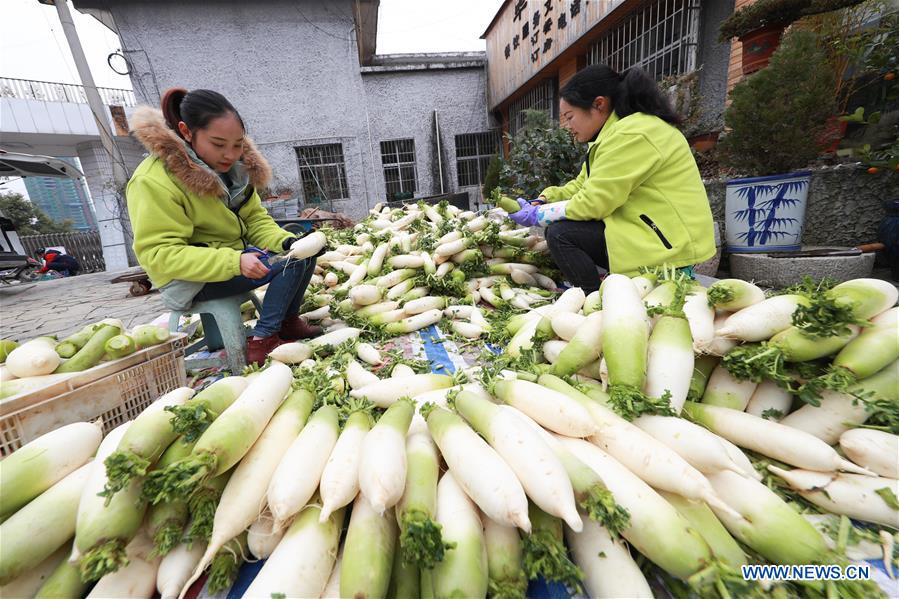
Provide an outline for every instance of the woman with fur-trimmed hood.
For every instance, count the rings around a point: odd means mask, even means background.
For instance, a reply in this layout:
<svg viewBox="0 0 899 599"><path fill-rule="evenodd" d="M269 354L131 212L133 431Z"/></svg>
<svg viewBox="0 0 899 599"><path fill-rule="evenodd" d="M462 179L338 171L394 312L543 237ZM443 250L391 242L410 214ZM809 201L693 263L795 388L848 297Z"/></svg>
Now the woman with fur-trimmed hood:
<svg viewBox="0 0 899 599"><path fill-rule="evenodd" d="M132 115L132 132L151 154L137 167L126 188L127 204L134 235L134 252L169 309L189 310L194 301L210 300L240 294L269 283L261 313L247 348L247 362L261 364L271 350L283 341L315 336L322 331L297 316L315 265L315 259L268 264L266 251L286 251L296 239L295 235L279 227L262 206L257 190L268 185L272 169L247 136L240 114L221 94L208 90L169 89L163 96L161 111L143 105Z"/></svg>

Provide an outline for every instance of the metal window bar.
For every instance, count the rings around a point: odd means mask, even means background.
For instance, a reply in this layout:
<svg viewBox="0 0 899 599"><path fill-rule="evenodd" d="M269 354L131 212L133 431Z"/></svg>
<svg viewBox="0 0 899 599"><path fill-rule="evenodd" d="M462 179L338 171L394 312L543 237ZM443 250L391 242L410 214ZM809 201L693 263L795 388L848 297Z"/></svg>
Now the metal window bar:
<svg viewBox="0 0 899 599"><path fill-rule="evenodd" d="M414 139L400 139L380 142L381 153L387 199L389 201L403 200L413 198L417 190L417 174Z"/></svg>
<svg viewBox="0 0 899 599"><path fill-rule="evenodd" d="M477 186L483 184L485 179L487 169L492 158L498 153L500 148L498 131L493 131L455 135L457 174L458 187Z"/></svg>
<svg viewBox="0 0 899 599"><path fill-rule="evenodd" d="M330 204L335 200L348 199L349 197L343 149L341 143L334 144L321 144L295 147L297 155L304 204L320 205L326 202Z"/></svg>
<svg viewBox="0 0 899 599"><path fill-rule="evenodd" d="M558 119L558 105L556 80L553 78L545 80L520 98L511 103L509 110L509 131L514 136L524 125L524 110L540 110L546 112L553 120Z"/></svg>
<svg viewBox="0 0 899 599"><path fill-rule="evenodd" d="M587 55L587 64L607 64L619 73L633 66L643 68L651 77L658 80L670 75L681 75L695 70L697 59L701 0L654 0L636 9L619 24L592 45Z"/></svg>

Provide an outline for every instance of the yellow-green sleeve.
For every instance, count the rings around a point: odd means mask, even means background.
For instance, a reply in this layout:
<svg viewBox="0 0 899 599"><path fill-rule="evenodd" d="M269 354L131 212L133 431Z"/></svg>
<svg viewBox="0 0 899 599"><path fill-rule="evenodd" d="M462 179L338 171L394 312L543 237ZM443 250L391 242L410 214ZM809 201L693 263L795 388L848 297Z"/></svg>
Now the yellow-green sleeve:
<svg viewBox="0 0 899 599"><path fill-rule="evenodd" d="M228 280L240 274L240 252L230 248L216 248L192 246L187 243L193 233L193 225L172 191L145 177L139 177L131 180L127 188L128 206L134 237L134 250L141 265L148 271L165 278L167 282L173 279L201 282L216 282Z"/></svg>
<svg viewBox="0 0 899 599"><path fill-rule="evenodd" d="M572 195L566 209L566 217L571 220L603 220L628 200L633 190L639 186L654 172L658 169L662 161L662 156L653 144L642 134L621 133L606 140L594 155L591 165L591 176L585 179L580 190Z"/></svg>
<svg viewBox="0 0 899 599"><path fill-rule="evenodd" d="M282 251L282 245L283 241L295 235L281 228L274 220L262 205L259 195L255 192L247 203L240 211L240 215L247 227L247 239L250 245L263 249L272 250L278 252Z"/></svg>
<svg viewBox="0 0 899 599"><path fill-rule="evenodd" d="M583 165L581 170L575 178L562 186L552 186L543 190L541 194L549 203L571 199L577 193L582 189L586 174L586 169Z"/></svg>

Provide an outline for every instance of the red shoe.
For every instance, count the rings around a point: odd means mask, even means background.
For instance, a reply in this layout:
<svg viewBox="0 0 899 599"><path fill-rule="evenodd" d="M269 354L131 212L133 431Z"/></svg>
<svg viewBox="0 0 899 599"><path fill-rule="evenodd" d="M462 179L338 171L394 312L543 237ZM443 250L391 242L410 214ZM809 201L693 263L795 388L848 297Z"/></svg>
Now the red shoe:
<svg viewBox="0 0 899 599"><path fill-rule="evenodd" d="M259 339L248 338L247 343L247 365L253 365L262 366L271 351L285 342L276 334L265 338Z"/></svg>
<svg viewBox="0 0 899 599"><path fill-rule="evenodd" d="M323 331L322 327L310 324L307 320L296 315L284 319L278 335L282 340L294 341L299 339L312 338L321 335Z"/></svg>

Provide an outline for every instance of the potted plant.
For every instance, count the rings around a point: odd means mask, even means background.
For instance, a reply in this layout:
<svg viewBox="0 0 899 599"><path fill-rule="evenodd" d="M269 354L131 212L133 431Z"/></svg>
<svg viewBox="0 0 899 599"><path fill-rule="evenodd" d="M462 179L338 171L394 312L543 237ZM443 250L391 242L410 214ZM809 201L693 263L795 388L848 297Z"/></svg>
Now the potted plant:
<svg viewBox="0 0 899 599"><path fill-rule="evenodd" d="M796 26L813 31L818 35L830 66L835 76L836 111L829 121L821 147L827 152L835 152L846 132L848 123L868 125L867 121L876 120L889 101L889 77L899 64L896 49L899 38L899 13L892 11L888 0L868 0L858 6L802 19ZM856 110L850 115L846 114L850 101L856 105ZM864 108L859 107L860 102L872 114L866 117Z"/></svg>
<svg viewBox="0 0 899 599"><path fill-rule="evenodd" d="M719 41L725 43L736 37L742 43L742 68L744 76L753 73L765 67L773 53L779 45L781 36L785 28L802 17L824 13L859 4L865 0L759 0L736 11L721 24L719 31Z"/></svg>
<svg viewBox="0 0 899 599"><path fill-rule="evenodd" d="M819 44L818 36L810 31L797 30L789 33L771 59L769 66L735 86L731 94L731 103L725 113L725 125L729 130L719 145L723 165L753 177L731 180L727 183L725 217L727 246L731 252L786 251L799 249L810 177L809 171L795 171L805 167L819 155L819 140L835 107L833 71L827 68L827 59Z"/></svg>
<svg viewBox="0 0 899 599"><path fill-rule="evenodd" d="M508 159L503 162L500 172L499 185L506 195L534 198L546 187L563 184L576 177L585 159L586 145L577 143L568 131L552 121L546 112L528 109L525 113L525 125L510 141L511 147Z"/></svg>

